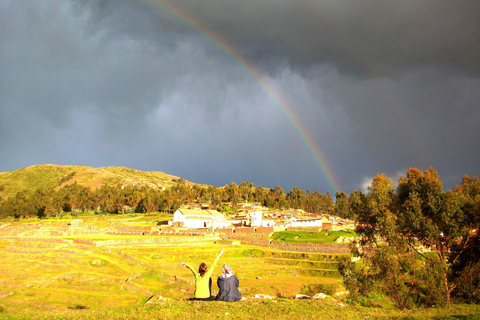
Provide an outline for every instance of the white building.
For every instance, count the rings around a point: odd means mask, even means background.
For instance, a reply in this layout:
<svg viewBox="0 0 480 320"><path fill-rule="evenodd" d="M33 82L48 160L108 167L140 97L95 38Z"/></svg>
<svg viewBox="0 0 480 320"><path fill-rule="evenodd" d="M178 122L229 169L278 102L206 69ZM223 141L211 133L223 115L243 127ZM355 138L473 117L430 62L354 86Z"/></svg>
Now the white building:
<svg viewBox="0 0 480 320"><path fill-rule="evenodd" d="M323 225L322 218L299 219L296 218L291 218L291 227L322 227Z"/></svg>
<svg viewBox="0 0 480 320"><path fill-rule="evenodd" d="M261 211L255 211L250 213L251 217L251 226L254 227L270 227L274 226L275 222L274 220L264 220L263 217L263 212Z"/></svg>
<svg viewBox="0 0 480 320"><path fill-rule="evenodd" d="M231 225L231 221L227 221L222 213L215 210L184 209L179 209L173 214L173 219L169 221L169 225L191 228L220 228L227 227Z"/></svg>

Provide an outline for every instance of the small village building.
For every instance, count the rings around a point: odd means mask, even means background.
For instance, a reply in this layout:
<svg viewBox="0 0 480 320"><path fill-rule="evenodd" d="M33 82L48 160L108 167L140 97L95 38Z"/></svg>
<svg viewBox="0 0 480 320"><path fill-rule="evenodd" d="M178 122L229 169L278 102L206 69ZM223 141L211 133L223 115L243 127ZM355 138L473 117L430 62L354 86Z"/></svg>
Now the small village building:
<svg viewBox="0 0 480 320"><path fill-rule="evenodd" d="M341 231L345 229L344 226L345 225L341 222L337 222L333 224L331 228L332 231Z"/></svg>
<svg viewBox="0 0 480 320"><path fill-rule="evenodd" d="M332 230L332 223L330 222L326 223L323 223L322 228L324 230Z"/></svg>
<svg viewBox="0 0 480 320"><path fill-rule="evenodd" d="M322 220L322 229L327 230L331 230L333 225L332 221L326 217L323 217Z"/></svg>
<svg viewBox="0 0 480 320"><path fill-rule="evenodd" d="M271 220L263 219L263 212L261 211L255 211L250 213L251 217L251 226L254 227L273 227L275 224L275 220Z"/></svg>
<svg viewBox="0 0 480 320"><path fill-rule="evenodd" d="M215 210L182 209L178 209L173 215L173 219L169 221L169 225L176 227L197 228L224 228L229 226L233 223L230 221L225 219L225 216L221 213Z"/></svg>
<svg viewBox="0 0 480 320"><path fill-rule="evenodd" d="M291 226L294 227L322 227L322 219L320 218L308 218L302 219L292 218L291 221Z"/></svg>

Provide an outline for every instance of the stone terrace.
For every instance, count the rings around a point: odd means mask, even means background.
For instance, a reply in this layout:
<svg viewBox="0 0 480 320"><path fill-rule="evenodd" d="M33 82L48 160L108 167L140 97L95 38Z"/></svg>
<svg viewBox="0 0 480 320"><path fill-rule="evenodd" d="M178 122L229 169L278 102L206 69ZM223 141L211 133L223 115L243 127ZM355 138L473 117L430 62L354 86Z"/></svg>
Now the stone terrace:
<svg viewBox="0 0 480 320"><path fill-rule="evenodd" d="M312 252L321 253L349 253L348 245L344 244L283 243L271 241L270 237L273 233L273 227L246 227L218 229L214 231L206 229L173 228L169 226L134 226L110 224L110 226L102 228L81 223L65 225L65 224L7 224L0 227L0 238L23 238L36 239L40 242L41 237L69 237L95 235L101 236L108 235L120 237L116 239L97 240L81 239L74 239L73 242L80 245L96 246L100 247L111 246L128 246L132 245L157 246L193 245L204 243L213 243L219 241L226 243L259 246L288 251ZM123 236L138 236L133 238L120 238ZM63 241L65 240L52 238L51 241Z"/></svg>

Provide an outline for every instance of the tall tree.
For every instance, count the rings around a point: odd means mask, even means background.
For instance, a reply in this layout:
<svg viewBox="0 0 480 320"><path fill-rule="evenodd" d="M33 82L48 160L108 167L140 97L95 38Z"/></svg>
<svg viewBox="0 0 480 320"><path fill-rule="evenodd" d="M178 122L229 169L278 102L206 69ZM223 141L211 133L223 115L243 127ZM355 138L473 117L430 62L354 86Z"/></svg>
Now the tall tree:
<svg viewBox="0 0 480 320"><path fill-rule="evenodd" d="M370 275L381 282L386 293L392 297L400 308L408 308L415 304L440 304L444 301L450 303L450 294L456 286L451 282L450 267L455 259L450 249L467 230L457 224L463 220L461 207L462 203L461 197L452 193L444 194L438 174L432 167L424 172L414 168L408 170L406 177L400 177L396 194L391 180L383 174L376 175L365 197L358 190L350 196L351 206L360 225L357 231L361 236L358 247L353 248L356 254L364 258ZM436 256L425 256L418 250L420 245L425 245L435 249Z"/></svg>

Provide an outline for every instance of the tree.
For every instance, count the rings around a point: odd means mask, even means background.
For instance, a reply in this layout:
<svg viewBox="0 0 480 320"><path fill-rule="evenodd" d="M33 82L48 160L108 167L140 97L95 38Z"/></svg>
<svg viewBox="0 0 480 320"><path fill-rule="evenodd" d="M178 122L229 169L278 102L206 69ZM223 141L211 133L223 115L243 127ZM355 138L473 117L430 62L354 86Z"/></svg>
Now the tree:
<svg viewBox="0 0 480 320"><path fill-rule="evenodd" d="M392 181L383 174L379 174L374 178L366 196L356 190L350 197L350 203L359 224L357 231L361 236L358 247L351 248L356 255L364 258L366 269L362 271L372 275L381 286L382 290L392 298L400 308L409 308L417 304L429 305L450 302L450 293L455 287L451 282L449 276L449 267L454 259L450 254L450 248L465 230L458 226L458 222L462 220L461 199L456 195L443 193L441 181L436 171L432 167L424 172L414 168L408 170L406 177L400 177L396 194ZM425 256L417 249L422 244L435 248L436 256Z"/></svg>
<svg viewBox="0 0 480 320"><path fill-rule="evenodd" d="M248 180L241 183L238 188L238 191L244 201L251 201L252 197L252 193L254 189L254 185L250 184L248 181Z"/></svg>
<svg viewBox="0 0 480 320"><path fill-rule="evenodd" d="M335 216L337 216L343 218L352 218L350 212L350 206L349 199L346 193L344 192L336 192L335 195L336 200L335 203Z"/></svg>
<svg viewBox="0 0 480 320"><path fill-rule="evenodd" d="M442 184L438 174L432 167L423 172L415 168L408 170L406 177L400 177L398 189L399 217L399 226L402 233L411 246L418 241L429 247L434 248L439 260L445 263L443 275L444 281L444 289L447 303L450 303L450 296L456 285L449 280L449 274L451 265L455 258L452 254L451 248L462 235L469 231L467 226L463 225L464 215L462 210L463 200L460 194L451 192L444 194Z"/></svg>
<svg viewBox="0 0 480 320"><path fill-rule="evenodd" d="M293 189L288 193L286 198L290 207L292 207L296 209L302 208L305 203L305 199L306 197L305 192L297 187L293 187Z"/></svg>
<svg viewBox="0 0 480 320"><path fill-rule="evenodd" d="M463 235L459 242L454 243L451 254L454 258L451 269L452 269L451 280L456 286L455 296L460 299L466 302L480 303L480 182L477 176L472 178L464 175L462 184L456 186L451 193L455 193L461 202L463 214L464 212L462 225L468 230Z"/></svg>
<svg viewBox="0 0 480 320"><path fill-rule="evenodd" d="M228 185L225 187L228 195L228 201L230 201L235 207L239 202L240 198L239 193L239 189L236 183L234 182L233 181L229 187Z"/></svg>

